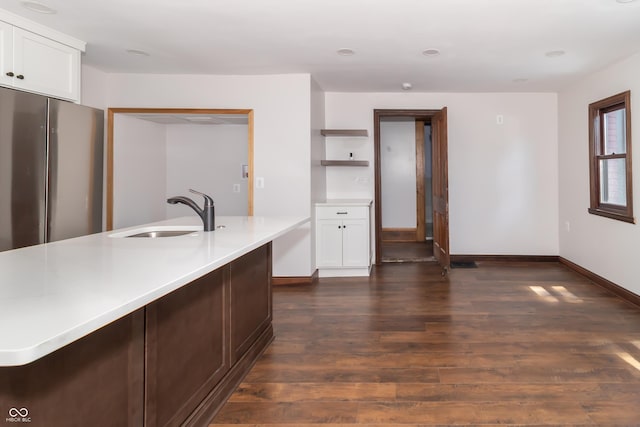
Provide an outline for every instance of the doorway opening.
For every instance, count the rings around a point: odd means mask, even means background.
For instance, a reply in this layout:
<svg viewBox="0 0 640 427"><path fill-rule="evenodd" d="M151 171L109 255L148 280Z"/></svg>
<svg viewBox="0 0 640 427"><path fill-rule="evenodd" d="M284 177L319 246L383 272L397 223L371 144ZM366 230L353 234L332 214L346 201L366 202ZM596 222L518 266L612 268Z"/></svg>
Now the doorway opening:
<svg viewBox="0 0 640 427"><path fill-rule="evenodd" d="M446 108L439 110L374 110L375 176L376 187L375 196L375 225L376 263L391 262L413 262L436 261L445 269L449 268L448 231L448 204L446 142Z"/></svg>
<svg viewBox="0 0 640 427"><path fill-rule="evenodd" d="M176 109L154 108L109 108L107 120L106 230L142 223L147 223L175 216L190 215L189 208L172 206L167 209L166 197L184 194L189 187L211 195L222 204L223 215L253 215L253 109ZM185 213L178 212L180 208L184 208ZM235 209L226 213L224 209Z"/></svg>

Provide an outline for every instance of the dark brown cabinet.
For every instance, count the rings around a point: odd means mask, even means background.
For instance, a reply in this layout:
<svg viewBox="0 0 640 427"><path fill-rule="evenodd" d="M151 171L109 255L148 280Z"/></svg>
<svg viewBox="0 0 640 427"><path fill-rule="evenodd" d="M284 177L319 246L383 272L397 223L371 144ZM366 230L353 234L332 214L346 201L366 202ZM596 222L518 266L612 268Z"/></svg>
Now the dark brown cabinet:
<svg viewBox="0 0 640 427"><path fill-rule="evenodd" d="M145 426L168 426L181 424L194 410L229 369L229 360L227 355L225 339L228 334L224 300L228 292L225 280L225 269L222 268L206 275L146 307L146 343Z"/></svg>
<svg viewBox="0 0 640 427"><path fill-rule="evenodd" d="M28 408L31 426L164 426L205 426L248 372L255 361L273 339L271 289L271 243L259 248L151 303L137 311L43 358L25 366L0 368L0 412L6 413L12 408Z"/></svg>
<svg viewBox="0 0 640 427"><path fill-rule="evenodd" d="M230 337L231 363L235 363L249 348L266 328L271 325L272 317L272 294L270 286L264 286L265 282L269 282L271 277L270 247L264 246L230 263L230 315L231 333Z"/></svg>
<svg viewBox="0 0 640 427"><path fill-rule="evenodd" d="M0 421L10 416L11 408L25 410L27 422L7 422L6 425L61 426L139 427L143 421L143 402L144 348L143 344L144 324L144 309L141 309L57 351L28 365L13 367L0 367Z"/></svg>

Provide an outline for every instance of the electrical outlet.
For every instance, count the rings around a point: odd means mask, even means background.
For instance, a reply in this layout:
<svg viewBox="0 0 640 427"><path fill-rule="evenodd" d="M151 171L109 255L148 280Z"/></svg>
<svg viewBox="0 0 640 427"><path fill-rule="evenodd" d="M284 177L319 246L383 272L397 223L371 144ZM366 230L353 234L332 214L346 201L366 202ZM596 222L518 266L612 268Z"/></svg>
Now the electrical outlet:
<svg viewBox="0 0 640 427"><path fill-rule="evenodd" d="M240 184L233 184L233 192L236 193L240 193Z"/></svg>
<svg viewBox="0 0 640 427"><path fill-rule="evenodd" d="M264 177L257 177L256 180L256 188L264 188Z"/></svg>
<svg viewBox="0 0 640 427"><path fill-rule="evenodd" d="M496 122L498 125L502 125L504 122L504 116L500 114L496 116Z"/></svg>

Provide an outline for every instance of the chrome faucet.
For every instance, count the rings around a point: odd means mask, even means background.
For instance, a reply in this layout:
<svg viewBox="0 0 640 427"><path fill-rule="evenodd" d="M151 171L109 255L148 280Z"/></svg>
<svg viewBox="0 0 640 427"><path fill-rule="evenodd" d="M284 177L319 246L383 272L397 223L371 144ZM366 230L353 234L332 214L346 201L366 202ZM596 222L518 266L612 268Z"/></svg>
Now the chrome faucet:
<svg viewBox="0 0 640 427"><path fill-rule="evenodd" d="M190 207L199 215L203 222L204 231L213 231L215 228L214 203L211 197L203 193L190 189L189 192L203 196L205 200L204 206L202 209L190 198L183 196L178 196L167 199L167 203L174 204L182 203Z"/></svg>

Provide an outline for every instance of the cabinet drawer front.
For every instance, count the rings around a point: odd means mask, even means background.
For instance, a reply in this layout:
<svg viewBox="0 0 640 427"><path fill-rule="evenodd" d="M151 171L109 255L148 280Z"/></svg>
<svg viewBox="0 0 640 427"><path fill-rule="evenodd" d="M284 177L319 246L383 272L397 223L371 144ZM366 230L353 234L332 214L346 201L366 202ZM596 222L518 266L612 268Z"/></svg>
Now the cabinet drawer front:
<svg viewBox="0 0 640 427"><path fill-rule="evenodd" d="M316 213L317 219L346 219L361 218L366 219L369 215L369 208L364 206L357 206L355 207L351 206L347 207L331 206L316 207Z"/></svg>

